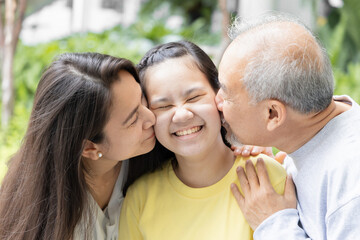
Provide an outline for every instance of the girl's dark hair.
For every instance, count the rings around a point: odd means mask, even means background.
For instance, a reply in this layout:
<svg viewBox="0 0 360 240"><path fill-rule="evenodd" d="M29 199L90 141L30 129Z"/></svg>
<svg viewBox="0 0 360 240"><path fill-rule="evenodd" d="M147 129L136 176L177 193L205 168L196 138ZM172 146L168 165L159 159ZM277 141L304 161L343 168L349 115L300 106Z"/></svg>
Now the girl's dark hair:
<svg viewBox="0 0 360 240"><path fill-rule="evenodd" d="M217 69L213 62L207 54L199 47L195 44L191 42L183 40L178 42L172 42L160 45L153 48L146 53L137 66L141 83L141 85L144 89L145 84L144 83L146 79L145 75L148 68L156 64L158 64L172 58L176 58L186 56L191 56L200 71L205 75L215 92L219 91L219 86L218 73Z"/></svg>
<svg viewBox="0 0 360 240"><path fill-rule="evenodd" d="M218 91L220 86L218 78L218 72L216 67L208 55L197 45L191 42L183 40L184 41L172 42L157 46L148 51L140 61L137 67L139 74L141 86L146 94L145 84L146 78L146 70L150 67L163 62L166 60L186 56L190 56L198 68L206 77L215 93ZM127 188L138 178L147 172L151 172L162 166L162 164L170 159L175 159L174 153L164 147L157 141L154 149L149 153L139 158L135 158L129 161L129 175L124 187L124 193L126 193ZM224 136L225 136L226 131L222 126L221 131L225 144L229 146Z"/></svg>
<svg viewBox="0 0 360 240"><path fill-rule="evenodd" d="M20 148L14 157L10 160L8 172L2 182L0 192L0 239L4 240L29 239L33 240L42 239L55 239L64 240L71 239L76 225L82 220L85 224L84 229L91 230L91 214L87 196L89 189L84 178L84 170L81 156L85 140L89 140L95 143L101 143L104 138L103 129L108 120L112 97L110 89L114 81L121 81L118 74L121 69L130 73L139 82L137 71L131 62L127 60L97 53L68 53L59 56L47 69L43 74L37 89L27 131ZM85 238L90 240L89 231L85 231Z"/></svg>

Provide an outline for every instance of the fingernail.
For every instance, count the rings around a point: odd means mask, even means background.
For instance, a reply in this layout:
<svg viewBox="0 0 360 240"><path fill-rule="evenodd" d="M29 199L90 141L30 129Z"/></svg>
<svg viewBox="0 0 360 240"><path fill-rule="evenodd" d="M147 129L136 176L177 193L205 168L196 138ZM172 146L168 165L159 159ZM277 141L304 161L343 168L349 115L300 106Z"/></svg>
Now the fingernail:
<svg viewBox="0 0 360 240"><path fill-rule="evenodd" d="M260 162L264 160L262 158L258 158L257 161L258 162Z"/></svg>
<svg viewBox="0 0 360 240"><path fill-rule="evenodd" d="M241 166L238 166L236 169L237 172L239 172L241 168Z"/></svg>
<svg viewBox="0 0 360 240"><path fill-rule="evenodd" d="M244 155L249 154L249 150L245 149L244 151L243 149L243 153Z"/></svg>
<svg viewBox="0 0 360 240"><path fill-rule="evenodd" d="M235 183L231 183L231 187L230 185L231 188L235 188L236 184L235 186Z"/></svg>

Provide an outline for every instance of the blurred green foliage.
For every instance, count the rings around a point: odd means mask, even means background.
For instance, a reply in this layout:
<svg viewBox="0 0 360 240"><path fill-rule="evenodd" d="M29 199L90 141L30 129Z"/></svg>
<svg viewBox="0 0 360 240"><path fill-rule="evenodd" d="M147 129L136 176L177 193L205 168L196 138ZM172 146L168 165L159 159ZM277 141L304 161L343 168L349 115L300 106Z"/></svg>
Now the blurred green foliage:
<svg viewBox="0 0 360 240"><path fill-rule="evenodd" d="M144 3L140 13L140 15L146 18L155 18L162 19L166 18L170 15L179 15L185 18L185 21L187 25L192 23L201 18L205 23L204 27L210 28L211 24L211 19L212 13L217 9L218 0L191 0L193 1L175 0L170 1L166 0L151 0Z"/></svg>
<svg viewBox="0 0 360 240"><path fill-rule="evenodd" d="M65 52L98 52L129 59L135 63L139 61L146 51L158 44L174 40L187 39L199 44L218 44L220 40L220 34L212 34L207 32L205 26L205 20L199 19L189 25L185 25L176 29L170 29L164 20L156 20L139 21L127 28L120 26L115 27L102 33L90 33L76 34L66 38L34 46L27 46L19 42L15 56L14 69L16 96L16 103L13 118L8 129L0 129L0 180L6 172L6 162L16 151L26 130L29 117L32 105L33 98L37 85L42 73L48 64L58 55Z"/></svg>
<svg viewBox="0 0 360 240"><path fill-rule="evenodd" d="M333 69L336 82L335 94L345 94L349 95L358 102L360 101L360 29L357 25L360 21L360 1L356 0L344 0L344 6L339 9L333 8L327 17L328 18L320 18L318 30L319 37L325 46L329 54Z"/></svg>
<svg viewBox="0 0 360 240"><path fill-rule="evenodd" d="M99 34L93 33L76 34L66 38L44 44L39 44L35 46L26 46L19 42L16 54L14 68L16 96L16 103L13 118L8 129L0 129L0 180L6 172L5 163L18 148L25 133L35 91L42 73L48 64L59 54L66 52L99 52L129 59L136 63L141 59L145 52L155 45L174 40L187 39L201 45L219 46L221 33L210 33L210 17L217 4L217 0L198 0L190 1L176 0L172 1L158 0L151 0L144 4L136 23L127 28L119 26ZM317 31L320 38L329 52L331 61L333 65L336 82L335 94L345 94L349 95L358 102L360 102L360 31L356 24L360 21L360 0L345 0L345 6L340 9L334 9L327 18L320 19ZM174 20L174 16L182 21L176 23L177 27L169 26L169 19Z"/></svg>

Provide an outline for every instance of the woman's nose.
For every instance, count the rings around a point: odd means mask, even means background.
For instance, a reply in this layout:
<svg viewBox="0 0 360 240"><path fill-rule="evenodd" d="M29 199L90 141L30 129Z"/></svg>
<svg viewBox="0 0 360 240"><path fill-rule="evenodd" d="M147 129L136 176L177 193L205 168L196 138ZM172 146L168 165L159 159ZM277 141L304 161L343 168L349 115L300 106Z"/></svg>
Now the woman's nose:
<svg viewBox="0 0 360 240"><path fill-rule="evenodd" d="M145 114L143 128L146 129L150 128L151 127L155 124L156 120L154 113L145 106L143 106L144 108L144 116Z"/></svg>

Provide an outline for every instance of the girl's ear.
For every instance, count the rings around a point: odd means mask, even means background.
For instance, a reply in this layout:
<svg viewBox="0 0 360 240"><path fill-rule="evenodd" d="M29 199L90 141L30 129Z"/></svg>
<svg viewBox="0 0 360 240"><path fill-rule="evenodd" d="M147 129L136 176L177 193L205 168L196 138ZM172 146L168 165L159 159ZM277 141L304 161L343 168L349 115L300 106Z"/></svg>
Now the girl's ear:
<svg viewBox="0 0 360 240"><path fill-rule="evenodd" d="M101 158L102 157L102 153L99 148L98 145L88 140L86 140L85 143L84 150L83 148L82 156L88 159L95 160L97 160Z"/></svg>
<svg viewBox="0 0 360 240"><path fill-rule="evenodd" d="M267 130L269 131L273 131L279 127L285 122L287 114L285 105L281 102L277 100L269 100L267 104L268 111L267 126Z"/></svg>

